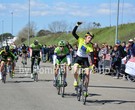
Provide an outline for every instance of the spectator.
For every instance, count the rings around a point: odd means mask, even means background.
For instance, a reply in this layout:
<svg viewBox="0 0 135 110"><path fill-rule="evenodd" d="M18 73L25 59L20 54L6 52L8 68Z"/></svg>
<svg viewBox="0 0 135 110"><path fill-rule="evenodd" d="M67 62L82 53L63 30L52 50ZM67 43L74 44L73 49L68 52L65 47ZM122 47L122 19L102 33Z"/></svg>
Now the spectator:
<svg viewBox="0 0 135 110"><path fill-rule="evenodd" d="M130 55L131 57L135 57L135 44L133 40L134 39L130 39L128 43L130 47Z"/></svg>
<svg viewBox="0 0 135 110"><path fill-rule="evenodd" d="M116 70L115 77L113 77L118 79L120 75L121 59L120 52L118 49L118 47L116 44L113 48L112 52L111 53L111 59L112 57L111 65L114 70Z"/></svg>
<svg viewBox="0 0 135 110"><path fill-rule="evenodd" d="M94 64L97 69L98 67L99 57L98 56L100 49L97 43L95 43L94 46Z"/></svg>
<svg viewBox="0 0 135 110"><path fill-rule="evenodd" d="M74 65L74 62L77 56L77 52L78 46L76 44L73 48L73 52L72 57L73 55L72 59L73 57L72 62Z"/></svg>

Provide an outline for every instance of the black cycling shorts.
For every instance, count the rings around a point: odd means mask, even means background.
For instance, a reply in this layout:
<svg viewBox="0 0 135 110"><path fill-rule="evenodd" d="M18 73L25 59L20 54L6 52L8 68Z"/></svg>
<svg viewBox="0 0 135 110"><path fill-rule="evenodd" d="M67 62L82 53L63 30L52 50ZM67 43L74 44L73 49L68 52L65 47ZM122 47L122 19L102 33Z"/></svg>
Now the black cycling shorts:
<svg viewBox="0 0 135 110"><path fill-rule="evenodd" d="M76 63L86 68L90 66L90 64L88 58L85 58L77 56L74 63Z"/></svg>

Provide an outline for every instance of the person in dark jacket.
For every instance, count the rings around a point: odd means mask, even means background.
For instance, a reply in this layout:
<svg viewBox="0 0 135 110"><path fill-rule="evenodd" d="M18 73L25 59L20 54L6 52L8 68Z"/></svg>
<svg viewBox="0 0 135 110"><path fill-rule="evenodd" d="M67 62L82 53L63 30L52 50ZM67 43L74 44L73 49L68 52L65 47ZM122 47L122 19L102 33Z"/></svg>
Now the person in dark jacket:
<svg viewBox="0 0 135 110"><path fill-rule="evenodd" d="M118 47L116 44L113 48L113 49L110 55L111 55L112 61L111 60L111 65L114 70L116 70L116 73L114 78L117 78L118 79L120 75L121 59L120 52L118 49Z"/></svg>
<svg viewBox="0 0 135 110"><path fill-rule="evenodd" d="M128 42L128 43L130 47L130 57L135 57L135 44L133 40L134 39L130 39Z"/></svg>

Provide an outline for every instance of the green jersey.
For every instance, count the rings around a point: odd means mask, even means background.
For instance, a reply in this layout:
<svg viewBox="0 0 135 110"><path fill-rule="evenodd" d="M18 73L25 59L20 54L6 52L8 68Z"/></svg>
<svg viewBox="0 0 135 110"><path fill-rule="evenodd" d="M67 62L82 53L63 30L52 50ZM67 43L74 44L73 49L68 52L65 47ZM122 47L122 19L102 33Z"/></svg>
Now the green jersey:
<svg viewBox="0 0 135 110"><path fill-rule="evenodd" d="M43 47L42 46L40 43L37 45L36 46L33 42L30 46L33 52L34 51L41 51L39 50Z"/></svg>
<svg viewBox="0 0 135 110"><path fill-rule="evenodd" d="M54 53L55 55L60 56L64 56L68 54L69 54L69 49L66 47L62 47L65 49L61 50L60 47L56 47L58 48L55 48Z"/></svg>
<svg viewBox="0 0 135 110"><path fill-rule="evenodd" d="M67 62L67 58L66 57L69 53L69 49L67 47L63 47L63 50L60 49L60 47L57 47L56 49L55 47L54 54L55 55L57 56L56 63L57 64L63 63L62 64Z"/></svg>
<svg viewBox="0 0 135 110"><path fill-rule="evenodd" d="M0 53L1 60L6 61L8 57L9 58L12 58L13 62L14 61L16 57L15 56L11 51L10 51L6 53L5 54L5 50L1 50Z"/></svg>

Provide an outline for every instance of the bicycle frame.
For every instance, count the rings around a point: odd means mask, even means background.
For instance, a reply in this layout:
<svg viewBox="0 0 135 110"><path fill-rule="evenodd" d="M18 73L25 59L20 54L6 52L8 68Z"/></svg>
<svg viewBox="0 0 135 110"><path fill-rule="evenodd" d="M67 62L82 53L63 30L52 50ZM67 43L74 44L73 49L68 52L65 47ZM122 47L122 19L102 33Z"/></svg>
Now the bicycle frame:
<svg viewBox="0 0 135 110"><path fill-rule="evenodd" d="M61 64L58 66L60 66L59 70L56 81L56 87L58 91L58 95L62 94L60 95L63 97L64 97L65 87L64 88L65 75L64 77L65 73L65 69L63 68L65 68L65 64Z"/></svg>
<svg viewBox="0 0 135 110"><path fill-rule="evenodd" d="M22 56L22 60L23 66L24 68L27 62L26 58L26 54L23 53Z"/></svg>
<svg viewBox="0 0 135 110"><path fill-rule="evenodd" d="M35 56L35 58L33 68L33 75L34 81L38 82L38 72L39 68L38 61L38 56Z"/></svg>
<svg viewBox="0 0 135 110"><path fill-rule="evenodd" d="M9 73L11 79L12 78L13 78L12 70L13 71L12 69L13 65L13 63L10 57L8 59L7 57L6 68L6 72Z"/></svg>
<svg viewBox="0 0 135 110"><path fill-rule="evenodd" d="M80 68L78 79L78 81L79 85L75 88L77 93L77 100L80 101L81 97L84 105L86 104L86 98L88 97L84 96L84 88L86 88L86 84L85 80L86 82L86 77L85 68ZM85 91L86 93L87 95L87 91Z"/></svg>
<svg viewBox="0 0 135 110"><path fill-rule="evenodd" d="M7 66L8 65L4 64L4 70L2 72L2 82L5 83L6 83L6 78L7 70Z"/></svg>

